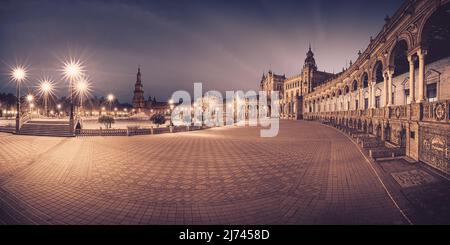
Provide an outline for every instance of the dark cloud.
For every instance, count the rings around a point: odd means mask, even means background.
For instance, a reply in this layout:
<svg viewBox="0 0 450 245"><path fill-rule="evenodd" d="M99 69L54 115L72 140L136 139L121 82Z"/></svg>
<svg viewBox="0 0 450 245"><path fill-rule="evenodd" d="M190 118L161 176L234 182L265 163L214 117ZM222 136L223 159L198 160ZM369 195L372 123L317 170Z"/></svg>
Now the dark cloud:
<svg viewBox="0 0 450 245"><path fill-rule="evenodd" d="M193 1L183 0L161 1L114 1L48 0L44 1L0 1L0 57L3 74L0 78L0 90L13 90L7 85L7 66L16 60L27 61L33 69L29 83L33 84L43 72L51 74L57 80L62 80L57 70L61 67L60 60L71 55L80 57L86 61L86 67L95 87L95 94L102 95L109 92L116 93L121 100L130 100L137 66L141 64L146 95L154 95L161 99L166 98L176 89L192 90L192 82L204 82L206 89L255 89L262 72L269 69L289 76L299 73L308 44L312 43L319 69L339 72L348 60L356 58L357 50L365 48L371 35L375 36L382 26L384 15L393 13L400 5L402 1L267 1L263 0Z"/></svg>

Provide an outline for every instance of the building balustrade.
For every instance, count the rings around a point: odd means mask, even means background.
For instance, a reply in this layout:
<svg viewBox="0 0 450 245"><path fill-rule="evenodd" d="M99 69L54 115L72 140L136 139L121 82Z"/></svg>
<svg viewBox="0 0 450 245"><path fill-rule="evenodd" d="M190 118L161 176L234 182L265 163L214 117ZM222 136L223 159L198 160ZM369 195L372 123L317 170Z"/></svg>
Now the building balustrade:
<svg viewBox="0 0 450 245"><path fill-rule="evenodd" d="M428 102L422 103L421 111L422 119L423 121L449 123L450 121L450 100L444 100L446 101Z"/></svg>
<svg viewBox="0 0 450 245"><path fill-rule="evenodd" d="M393 119L408 120L429 122L450 123L450 100L441 100L443 101L417 103L411 104L368 109L354 110L340 111L318 112L305 113L304 115L306 119L313 117L334 117L353 118L360 117L380 119Z"/></svg>

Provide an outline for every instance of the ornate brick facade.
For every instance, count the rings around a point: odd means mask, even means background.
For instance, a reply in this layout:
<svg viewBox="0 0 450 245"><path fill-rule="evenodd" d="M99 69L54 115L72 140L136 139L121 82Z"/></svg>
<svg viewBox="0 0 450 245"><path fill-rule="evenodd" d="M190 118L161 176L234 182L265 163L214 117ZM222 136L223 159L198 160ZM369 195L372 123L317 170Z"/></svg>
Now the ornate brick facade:
<svg viewBox="0 0 450 245"><path fill-rule="evenodd" d="M450 43L450 0L429 1L406 1L391 18L386 18L384 27L375 38L371 38L368 46L349 68L338 74L324 74L326 80L318 83L309 81L304 68L301 75L285 80L282 117L286 118L318 120L339 125L355 131L354 133L374 138L382 143L374 145L391 148L401 148L408 157L422 161L449 175L450 116L450 52L448 43ZM291 104L296 96L301 96L293 110ZM311 55L307 55L305 65L312 64ZM293 115L303 112L301 116ZM301 100L302 106L297 105Z"/></svg>

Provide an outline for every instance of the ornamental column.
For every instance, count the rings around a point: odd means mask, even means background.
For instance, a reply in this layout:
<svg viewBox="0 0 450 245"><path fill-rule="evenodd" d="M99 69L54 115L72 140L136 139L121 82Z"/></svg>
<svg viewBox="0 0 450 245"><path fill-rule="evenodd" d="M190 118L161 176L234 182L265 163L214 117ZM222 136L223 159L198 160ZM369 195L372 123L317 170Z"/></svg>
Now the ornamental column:
<svg viewBox="0 0 450 245"><path fill-rule="evenodd" d="M359 97L358 108L355 108L359 110L359 109L364 108L364 105L365 101L363 97L363 92L361 91L363 91L362 87L360 88L359 89Z"/></svg>
<svg viewBox="0 0 450 245"><path fill-rule="evenodd" d="M415 56L411 55L409 57L408 55L409 67L409 89L410 103L414 103L415 101L415 72L414 61L414 57Z"/></svg>
<svg viewBox="0 0 450 245"><path fill-rule="evenodd" d="M419 103L425 101L424 91L425 81L425 62L426 50L424 50L420 49L417 54L418 54L419 60L419 79L418 86L419 86L418 90L418 94L417 103Z"/></svg>
<svg viewBox="0 0 450 245"><path fill-rule="evenodd" d="M387 106L391 106L393 105L392 96L392 85L393 69L392 71L391 69L387 71L388 81L388 87L387 94L388 92L387 99Z"/></svg>
<svg viewBox="0 0 450 245"><path fill-rule="evenodd" d="M389 104L388 87L388 76L386 71L385 73L384 71L383 76L384 81L383 79L384 90L383 88L384 96L384 101L383 105L386 106Z"/></svg>
<svg viewBox="0 0 450 245"><path fill-rule="evenodd" d="M373 81L371 84L371 97L370 95L371 99L370 97L371 103L370 108L375 108L375 84Z"/></svg>

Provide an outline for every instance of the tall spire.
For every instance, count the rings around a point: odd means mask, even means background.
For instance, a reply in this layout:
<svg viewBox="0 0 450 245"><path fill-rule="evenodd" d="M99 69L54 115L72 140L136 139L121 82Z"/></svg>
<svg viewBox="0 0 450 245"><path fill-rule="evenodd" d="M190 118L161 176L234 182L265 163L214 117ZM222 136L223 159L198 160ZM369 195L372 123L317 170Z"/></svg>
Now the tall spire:
<svg viewBox="0 0 450 245"><path fill-rule="evenodd" d="M138 66L137 79L135 85L134 91L133 102L133 108L140 112L145 108L145 103L143 85L142 86L141 76L140 65Z"/></svg>
<svg viewBox="0 0 450 245"><path fill-rule="evenodd" d="M311 51L311 42L309 42L309 51Z"/></svg>
<svg viewBox="0 0 450 245"><path fill-rule="evenodd" d="M139 85L141 82L141 75L140 64L138 67L137 77L137 81L136 81Z"/></svg>

